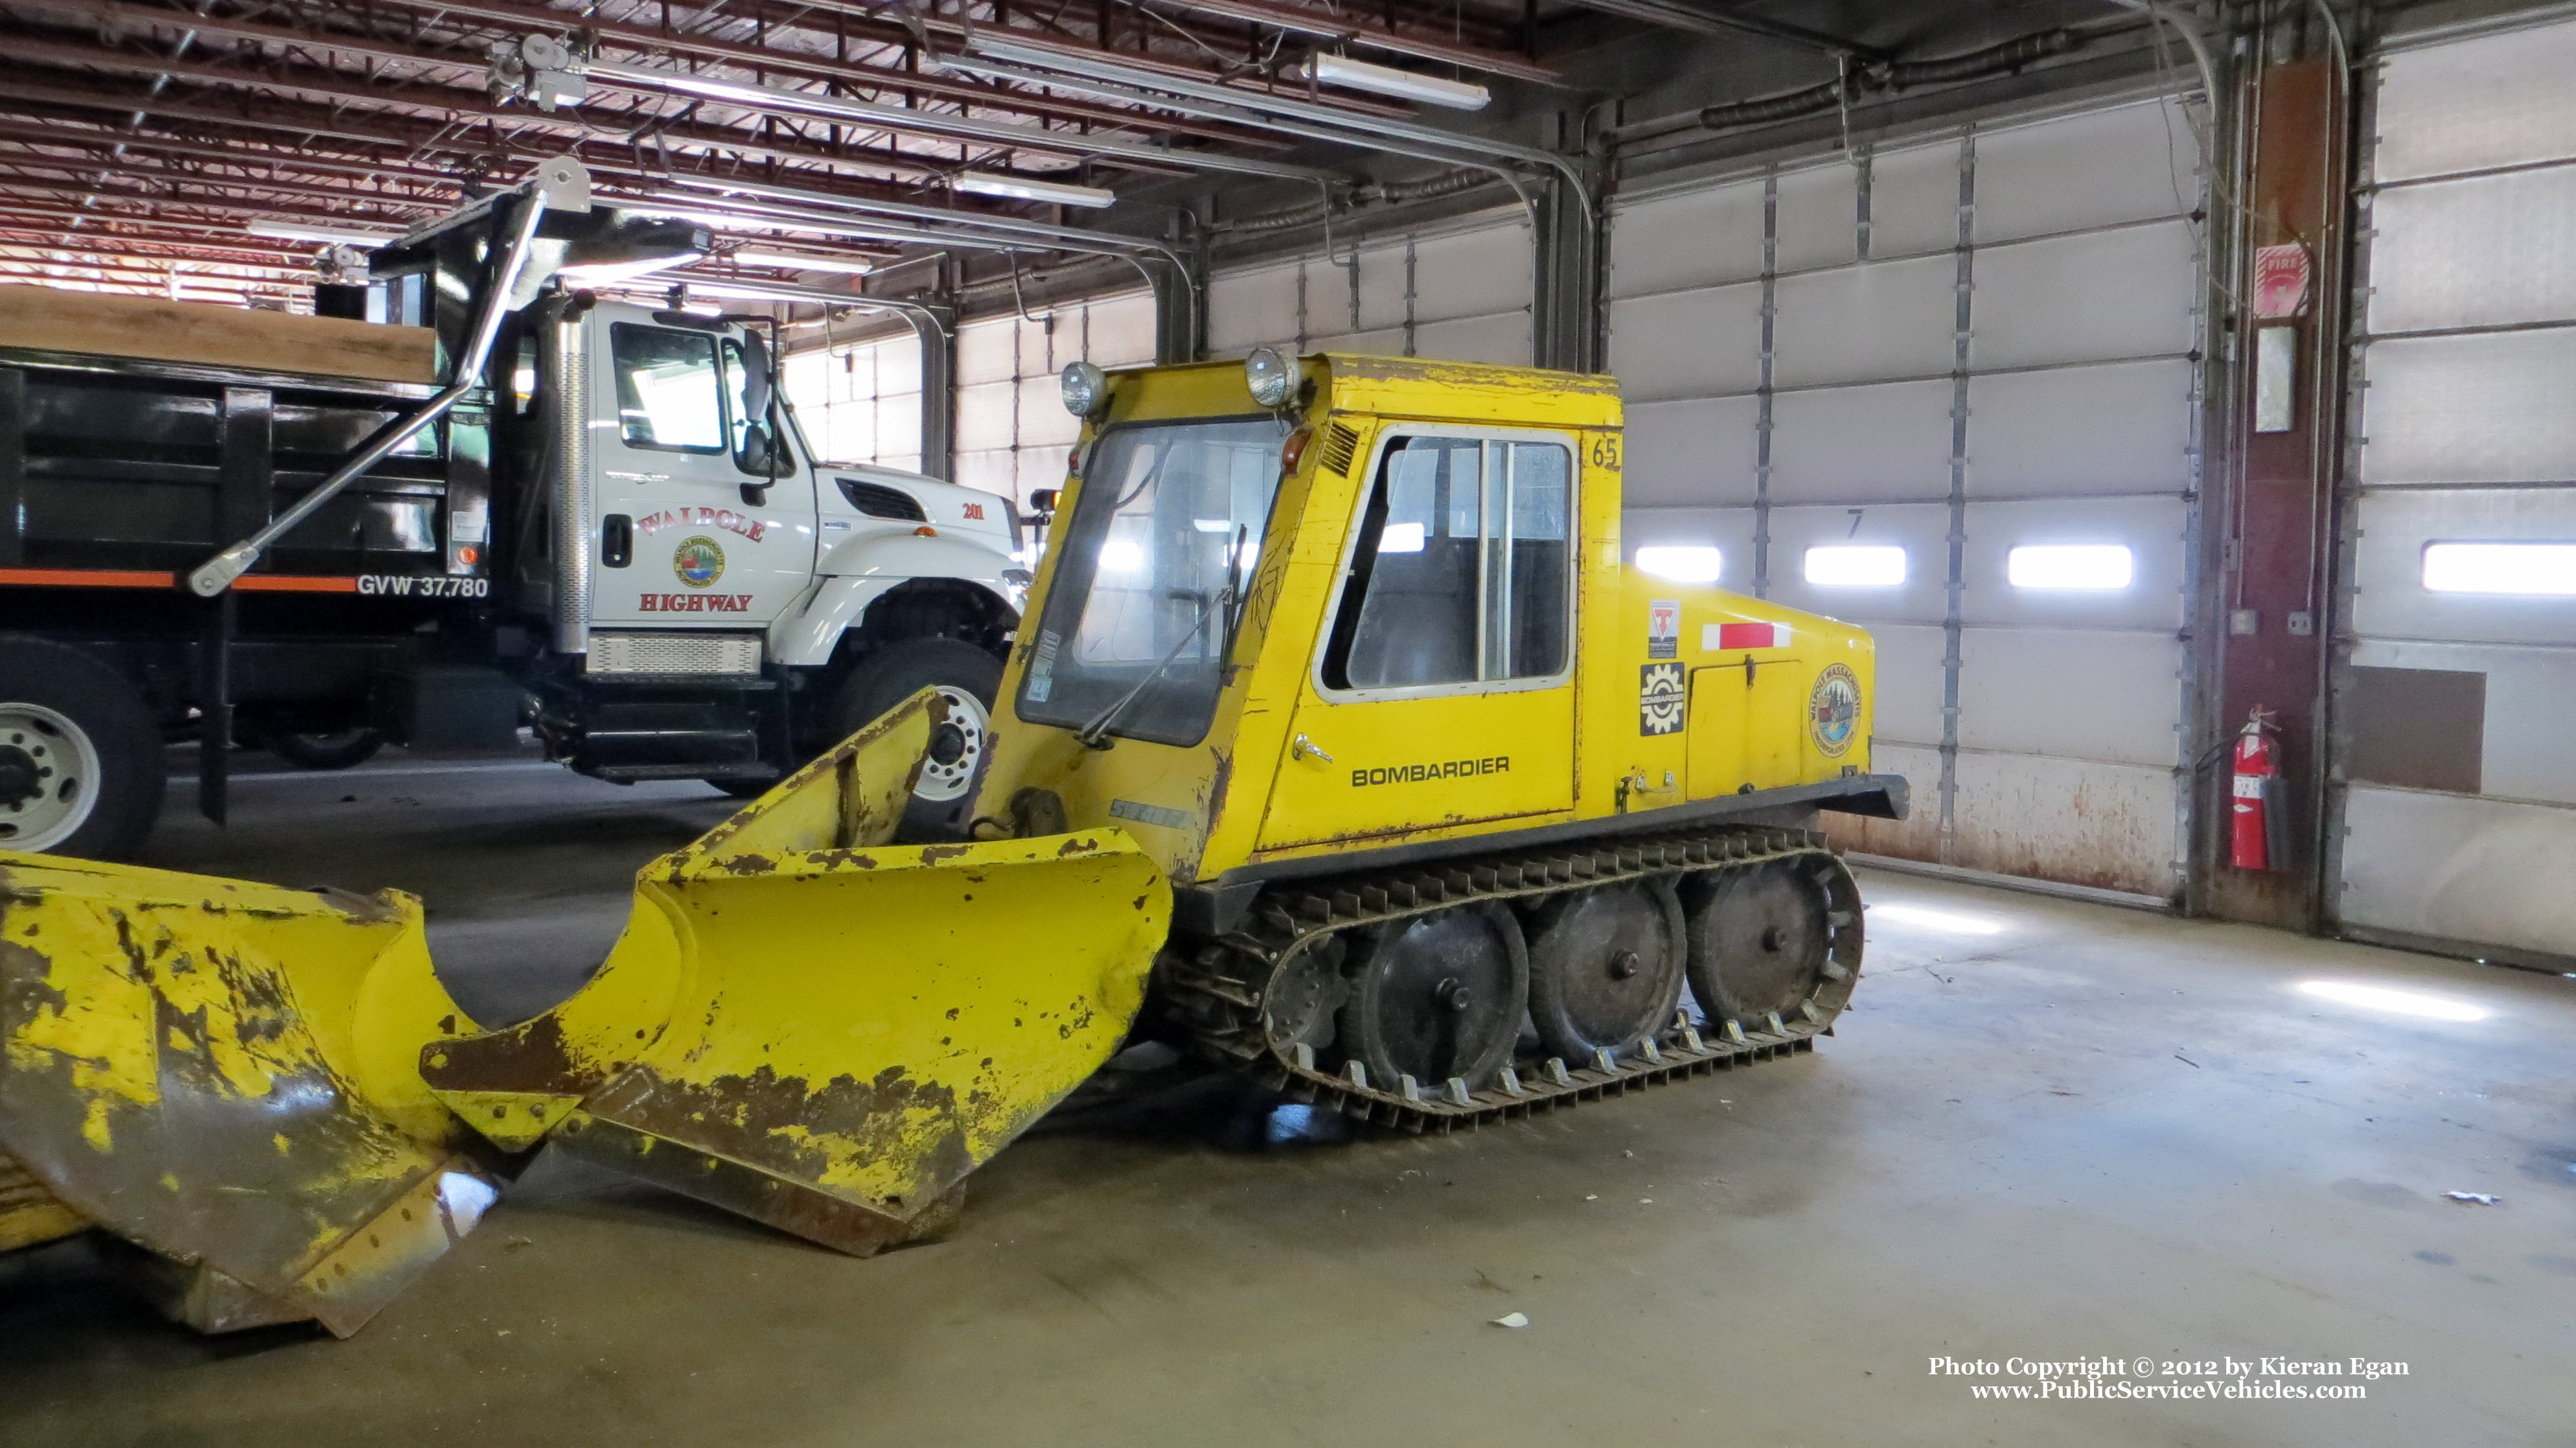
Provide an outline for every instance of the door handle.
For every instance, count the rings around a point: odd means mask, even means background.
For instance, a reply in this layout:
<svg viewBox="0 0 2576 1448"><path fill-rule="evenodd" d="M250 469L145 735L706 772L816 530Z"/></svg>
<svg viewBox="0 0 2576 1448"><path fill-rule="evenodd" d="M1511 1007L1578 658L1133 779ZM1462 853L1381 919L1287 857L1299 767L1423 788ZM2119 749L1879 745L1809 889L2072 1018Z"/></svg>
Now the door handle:
<svg viewBox="0 0 2576 1448"><path fill-rule="evenodd" d="M631 563L633 532L631 516L623 514L607 514L602 520L601 565L610 568L625 568Z"/></svg>
<svg viewBox="0 0 2576 1448"><path fill-rule="evenodd" d="M1334 757L1304 734L1301 733L1295 736L1292 746L1292 759L1302 758L1310 755L1328 764L1335 763Z"/></svg>

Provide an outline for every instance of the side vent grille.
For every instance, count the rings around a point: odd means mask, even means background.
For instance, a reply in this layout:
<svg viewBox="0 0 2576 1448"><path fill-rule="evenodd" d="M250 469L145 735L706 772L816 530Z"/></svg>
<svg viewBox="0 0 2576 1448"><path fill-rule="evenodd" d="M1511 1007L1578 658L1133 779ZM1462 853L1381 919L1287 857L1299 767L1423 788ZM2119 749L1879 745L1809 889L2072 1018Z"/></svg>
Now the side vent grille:
<svg viewBox="0 0 2576 1448"><path fill-rule="evenodd" d="M1320 456L1321 466L1337 474L1347 475L1354 460L1359 439L1354 429L1337 422L1328 427Z"/></svg>
<svg viewBox="0 0 2576 1448"><path fill-rule="evenodd" d="M835 479L843 495L852 506L867 516L884 519L921 522L927 521L926 513L918 500L897 488L846 477Z"/></svg>

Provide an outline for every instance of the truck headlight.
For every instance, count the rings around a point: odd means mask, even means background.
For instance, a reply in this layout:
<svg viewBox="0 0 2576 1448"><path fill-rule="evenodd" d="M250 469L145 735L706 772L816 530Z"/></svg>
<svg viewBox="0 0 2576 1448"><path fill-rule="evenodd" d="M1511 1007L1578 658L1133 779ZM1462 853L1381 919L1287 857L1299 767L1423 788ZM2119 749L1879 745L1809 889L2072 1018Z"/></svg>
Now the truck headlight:
<svg viewBox="0 0 2576 1448"><path fill-rule="evenodd" d="M1277 408L1286 405L1295 395L1300 378L1298 368L1275 349L1264 347L1253 350L1245 361L1247 383L1253 399L1262 407Z"/></svg>
<svg viewBox="0 0 2576 1448"><path fill-rule="evenodd" d="M1106 399L1106 376L1101 368L1086 361L1076 361L1066 365L1060 375L1060 386L1063 403L1069 412L1078 418L1089 419L1095 415Z"/></svg>

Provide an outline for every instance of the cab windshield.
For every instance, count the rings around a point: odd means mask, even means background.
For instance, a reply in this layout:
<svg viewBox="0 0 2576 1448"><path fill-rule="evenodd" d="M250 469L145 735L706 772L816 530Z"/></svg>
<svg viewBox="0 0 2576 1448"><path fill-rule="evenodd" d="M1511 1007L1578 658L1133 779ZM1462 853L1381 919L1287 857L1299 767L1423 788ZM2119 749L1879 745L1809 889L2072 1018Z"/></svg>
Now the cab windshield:
<svg viewBox="0 0 2576 1448"><path fill-rule="evenodd" d="M1197 744L1212 723L1234 619L1256 567L1280 473L1281 424L1268 417L1128 425L1102 434L1091 448L1071 518L1054 541L1057 568L1016 707L1025 720L1174 745Z"/></svg>

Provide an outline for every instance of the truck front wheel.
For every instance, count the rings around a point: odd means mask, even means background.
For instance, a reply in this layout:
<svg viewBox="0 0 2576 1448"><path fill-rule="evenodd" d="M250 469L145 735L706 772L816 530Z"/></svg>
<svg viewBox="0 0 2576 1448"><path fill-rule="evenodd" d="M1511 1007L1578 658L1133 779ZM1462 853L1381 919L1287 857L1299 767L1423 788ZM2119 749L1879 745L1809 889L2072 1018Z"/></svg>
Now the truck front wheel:
<svg viewBox="0 0 2576 1448"><path fill-rule="evenodd" d="M77 650L34 638L0 638L0 849L108 859L126 858L142 845L157 818L167 781L161 734L139 691L115 671Z"/></svg>
<svg viewBox="0 0 2576 1448"><path fill-rule="evenodd" d="M950 706L948 722L936 729L901 832L905 839L936 839L956 836L985 755L990 715L1002 673L1001 662L983 649L960 640L933 638L901 643L882 650L851 674L836 694L831 716L835 740L849 736L923 688L937 688Z"/></svg>

